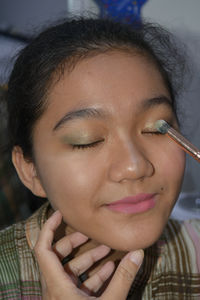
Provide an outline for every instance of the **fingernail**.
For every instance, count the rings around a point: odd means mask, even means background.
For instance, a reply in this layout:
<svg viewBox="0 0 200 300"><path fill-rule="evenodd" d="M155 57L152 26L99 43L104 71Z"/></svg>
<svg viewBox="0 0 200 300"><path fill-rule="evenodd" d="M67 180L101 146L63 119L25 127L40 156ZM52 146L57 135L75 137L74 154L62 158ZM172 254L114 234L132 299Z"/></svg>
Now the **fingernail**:
<svg viewBox="0 0 200 300"><path fill-rule="evenodd" d="M61 211L57 210L53 212L52 216L55 216L60 214L60 212Z"/></svg>
<svg viewBox="0 0 200 300"><path fill-rule="evenodd" d="M62 216L59 210L55 210L57 211L54 211L52 215L49 217L53 219L54 220L58 220L55 222L59 221L57 222L60 223L62 218ZM59 216L59 220L58 217L57 216Z"/></svg>
<svg viewBox="0 0 200 300"><path fill-rule="evenodd" d="M137 250L133 252L130 254L130 260L138 266L140 266L142 263L144 257L144 253L143 250Z"/></svg>

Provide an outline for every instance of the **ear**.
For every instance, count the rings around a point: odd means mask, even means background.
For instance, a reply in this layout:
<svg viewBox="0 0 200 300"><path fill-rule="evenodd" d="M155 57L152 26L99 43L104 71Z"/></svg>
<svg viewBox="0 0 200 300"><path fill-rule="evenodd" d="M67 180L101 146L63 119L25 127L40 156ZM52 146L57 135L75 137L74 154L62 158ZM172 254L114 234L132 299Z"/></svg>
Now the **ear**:
<svg viewBox="0 0 200 300"><path fill-rule="evenodd" d="M13 149L12 154L12 161L14 165L20 179L25 186L30 190L31 190L34 195L41 197L46 197L46 194L43 188L40 180L37 174L37 172L34 163L30 160L26 159L23 154L21 147L17 146L16 145Z"/></svg>

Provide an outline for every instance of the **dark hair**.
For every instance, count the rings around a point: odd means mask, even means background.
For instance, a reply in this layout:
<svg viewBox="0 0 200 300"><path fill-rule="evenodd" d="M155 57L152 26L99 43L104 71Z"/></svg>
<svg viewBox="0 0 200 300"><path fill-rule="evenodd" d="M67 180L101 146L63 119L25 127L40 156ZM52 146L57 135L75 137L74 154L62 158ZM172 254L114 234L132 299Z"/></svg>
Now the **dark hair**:
<svg viewBox="0 0 200 300"><path fill-rule="evenodd" d="M138 28L106 19L84 18L69 20L53 26L47 29L40 34L26 47L21 52L12 71L8 85L7 101L8 115L8 127L10 138L10 150L17 144L21 147L26 158L33 158L32 143L32 134L35 123L41 116L45 110L48 104L47 98L50 85L56 80L58 80L65 70L71 71L77 62L82 59L89 56L115 49L132 52L137 52L147 57L153 61L161 73L172 98L174 109L176 113L176 105L175 100L179 84L177 80L183 72L184 63L178 49L174 45L174 41L169 33L165 30L156 25L148 24L144 24Z"/></svg>

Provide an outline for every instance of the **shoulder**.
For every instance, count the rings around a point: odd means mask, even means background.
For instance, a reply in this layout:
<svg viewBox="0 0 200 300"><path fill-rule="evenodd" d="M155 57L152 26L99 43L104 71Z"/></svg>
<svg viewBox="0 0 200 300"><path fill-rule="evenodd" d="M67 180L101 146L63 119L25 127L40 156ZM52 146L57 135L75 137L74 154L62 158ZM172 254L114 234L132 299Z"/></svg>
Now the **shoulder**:
<svg viewBox="0 0 200 300"><path fill-rule="evenodd" d="M34 253L29 244L28 238L32 231L28 232L27 231L27 224L29 224L31 219L36 228L38 214L37 213L35 222L33 222L33 215L27 220L23 222L20 222L0 231L0 299L20 299L28 297L34 297L34 299L41 299L41 289L39 279L39 271L37 263L35 259ZM28 228L29 230L34 228Z"/></svg>
<svg viewBox="0 0 200 300"><path fill-rule="evenodd" d="M40 275L38 265L36 261L33 249L39 233L46 219L49 203L46 203L25 221L13 225L1 231L0 232L0 299L29 299L29 297L36 299L41 299L41 294Z"/></svg>
<svg viewBox="0 0 200 300"><path fill-rule="evenodd" d="M174 240L176 237L185 241L186 243L186 241L190 244L191 242L196 244L196 242L200 243L200 219L194 219L183 221L179 221L171 219L168 223L166 227L165 233L169 236Z"/></svg>
<svg viewBox="0 0 200 300"><path fill-rule="evenodd" d="M24 223L23 222L21 223L15 224L5 229L0 231L0 266L6 262L10 262L14 265L16 265L16 261L18 257L18 253L17 242L21 240L21 242L26 240L24 227Z"/></svg>
<svg viewBox="0 0 200 300"><path fill-rule="evenodd" d="M191 228L192 228L199 237L200 239L200 219L191 219L193 220L188 220L183 223L183 227L184 225L188 230L189 233Z"/></svg>
<svg viewBox="0 0 200 300"><path fill-rule="evenodd" d="M163 233L156 245L158 253L148 285L148 290L153 292L154 294L152 298L155 299L199 299L200 295L199 285L200 287L200 220L191 220L182 222L172 219L170 219L167 224Z"/></svg>
<svg viewBox="0 0 200 300"><path fill-rule="evenodd" d="M200 275L200 219L189 220L182 222L175 220L171 219L168 223L165 230L163 235L166 245L165 249L170 257L171 262L176 266L179 264L180 270L184 268L184 272L188 272L195 273Z"/></svg>
<svg viewBox="0 0 200 300"><path fill-rule="evenodd" d="M18 242L25 243L25 235L24 226L23 222L21 223L15 224L1 231L0 232L0 288L0 299L8 298L18 292L20 283L20 272L19 255Z"/></svg>

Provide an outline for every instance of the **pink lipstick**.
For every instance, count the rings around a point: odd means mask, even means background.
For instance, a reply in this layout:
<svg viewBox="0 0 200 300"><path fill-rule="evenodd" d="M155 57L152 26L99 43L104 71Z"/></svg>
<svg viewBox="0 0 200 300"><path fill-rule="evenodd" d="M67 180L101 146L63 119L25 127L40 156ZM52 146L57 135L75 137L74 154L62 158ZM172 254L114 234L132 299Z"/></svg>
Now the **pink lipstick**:
<svg viewBox="0 0 200 300"><path fill-rule="evenodd" d="M142 213L151 209L155 206L155 198L156 194L150 194L142 193L134 196L130 196L111 203L107 205L107 208L113 211L118 212L130 214Z"/></svg>

